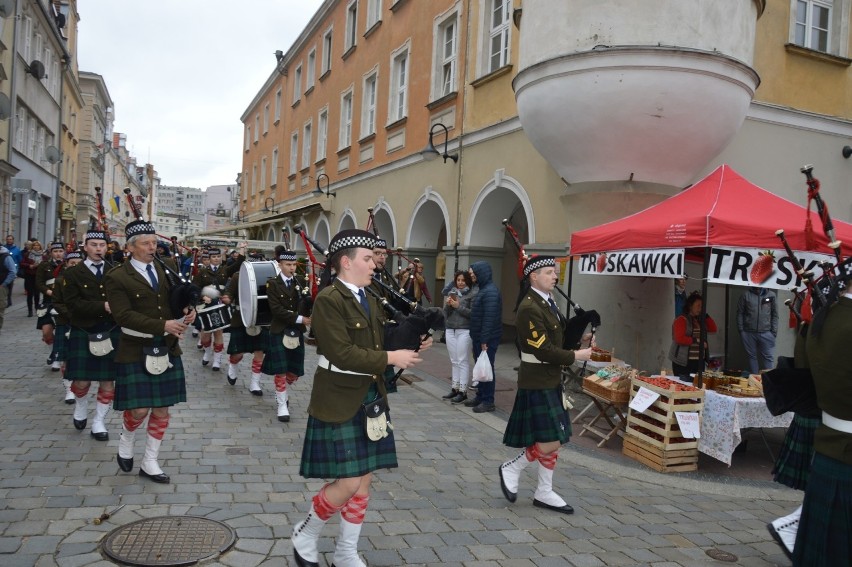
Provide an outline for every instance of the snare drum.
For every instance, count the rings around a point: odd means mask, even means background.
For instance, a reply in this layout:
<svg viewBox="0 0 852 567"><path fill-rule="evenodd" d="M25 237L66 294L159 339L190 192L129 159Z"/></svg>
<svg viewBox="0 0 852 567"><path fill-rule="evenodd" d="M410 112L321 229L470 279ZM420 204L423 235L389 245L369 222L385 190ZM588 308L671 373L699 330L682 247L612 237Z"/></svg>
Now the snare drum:
<svg viewBox="0 0 852 567"><path fill-rule="evenodd" d="M203 331L207 333L226 328L230 326L232 315L232 309L230 305L222 304L218 304L213 306L205 308L197 312L197 316Z"/></svg>
<svg viewBox="0 0 852 567"><path fill-rule="evenodd" d="M246 328L257 326L267 326L271 325L272 315L267 298L266 283L270 278L277 277L280 269L275 261L247 262L242 263L239 274L239 292L240 316Z"/></svg>

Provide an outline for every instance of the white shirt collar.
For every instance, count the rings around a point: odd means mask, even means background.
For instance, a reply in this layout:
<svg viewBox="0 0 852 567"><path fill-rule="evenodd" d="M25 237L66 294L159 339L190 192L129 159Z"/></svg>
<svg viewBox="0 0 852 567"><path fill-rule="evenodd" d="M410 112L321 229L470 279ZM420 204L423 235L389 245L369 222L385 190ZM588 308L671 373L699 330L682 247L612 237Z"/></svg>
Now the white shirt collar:
<svg viewBox="0 0 852 567"><path fill-rule="evenodd" d="M350 283L343 280L338 277L337 280L347 287L360 301L360 292L362 288L360 288Z"/></svg>
<svg viewBox="0 0 852 567"><path fill-rule="evenodd" d="M130 262L136 269L144 272L147 270L147 266L152 265L153 261L148 263L144 263L140 261L135 258L131 257Z"/></svg>
<svg viewBox="0 0 852 567"><path fill-rule="evenodd" d="M535 292L546 301L549 301L551 298L551 296L531 286L530 290Z"/></svg>

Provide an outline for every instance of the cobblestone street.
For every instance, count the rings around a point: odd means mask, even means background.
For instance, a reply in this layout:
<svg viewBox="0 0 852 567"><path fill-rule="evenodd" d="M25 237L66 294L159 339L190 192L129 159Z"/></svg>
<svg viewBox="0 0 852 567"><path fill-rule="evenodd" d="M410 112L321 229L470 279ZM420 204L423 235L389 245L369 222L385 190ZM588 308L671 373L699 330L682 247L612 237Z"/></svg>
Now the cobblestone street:
<svg viewBox="0 0 852 567"><path fill-rule="evenodd" d="M523 473L518 501L510 505L501 494L496 467L516 452L500 443L507 413L477 414L439 399L446 391L446 382L419 369L391 400L400 468L377 472L359 547L368 565L439 565L477 567L648 565L663 567L722 564L706 555L715 548L735 555L739 566L790 565L766 530L767 522L796 508L802 494L769 482L659 474L624 459L609 459L571 443L561 451L553 486L576 511L569 517L532 507L535 480L532 467ZM304 480L298 473L308 398L317 357L312 347L307 348L306 375L291 388L291 422L277 422L271 377L264 377L262 397L251 396L246 388L250 362L243 360L237 386L228 386L224 373L203 368L191 337L184 340L189 402L174 407L159 461L172 483L160 486L137 476L141 445L137 439L137 465L132 474L120 472L115 462L121 416L113 411L108 418L110 441L98 442L72 427L72 406L64 404L60 376L43 363L50 349L42 343L33 318L28 318L19 284L0 336L0 382L4 391L0 420L4 434L0 444L0 563L5 566L69 566L109 565L98 544L110 530L138 519L166 515L196 515L225 522L237 531L235 547L207 564L235 566L292 565L291 527L303 518L310 505L307 500L322 484ZM330 565L338 519L332 520L320 539L321 565ZM122 503L126 506L100 526L91 520ZM436 343L427 368L446 355L443 345Z"/></svg>

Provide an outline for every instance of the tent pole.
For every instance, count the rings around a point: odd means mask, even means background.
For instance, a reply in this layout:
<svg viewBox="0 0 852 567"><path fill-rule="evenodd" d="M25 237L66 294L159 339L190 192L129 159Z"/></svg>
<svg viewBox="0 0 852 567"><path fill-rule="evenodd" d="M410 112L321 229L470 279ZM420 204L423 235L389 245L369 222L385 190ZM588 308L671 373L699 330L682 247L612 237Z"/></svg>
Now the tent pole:
<svg viewBox="0 0 852 567"><path fill-rule="evenodd" d="M567 294L570 298L572 293L573 275L573 266L574 262L573 255L569 256L568 279L568 283ZM570 309L570 304L569 307Z"/></svg>
<svg viewBox="0 0 852 567"><path fill-rule="evenodd" d="M722 372L728 365L729 330L729 322L728 318L730 311L730 285L725 284L725 329L723 353L725 363L725 367L721 368Z"/></svg>
<svg viewBox="0 0 852 567"><path fill-rule="evenodd" d="M706 318L707 310L708 277L711 248L707 246L704 251L702 278L702 306L699 320L700 328L699 357L699 374L698 372L696 387L700 389L703 385L703 373L705 369L705 361L706 353L705 344L707 340Z"/></svg>

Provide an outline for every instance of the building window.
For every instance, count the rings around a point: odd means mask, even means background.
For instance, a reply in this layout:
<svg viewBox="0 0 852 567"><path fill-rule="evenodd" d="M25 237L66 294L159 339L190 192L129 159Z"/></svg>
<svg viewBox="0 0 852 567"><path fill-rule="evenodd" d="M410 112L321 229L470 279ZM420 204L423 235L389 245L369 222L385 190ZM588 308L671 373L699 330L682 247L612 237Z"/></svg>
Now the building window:
<svg viewBox="0 0 852 567"><path fill-rule="evenodd" d="M302 72L302 65L300 64L296 69L294 73L294 81L293 102L294 104L300 100L301 94Z"/></svg>
<svg viewBox="0 0 852 567"><path fill-rule="evenodd" d="M357 41L357 22L358 0L352 0L347 7L346 18L346 33L344 47L344 52L355 46Z"/></svg>
<svg viewBox="0 0 852 567"><path fill-rule="evenodd" d="M245 142L245 150L248 151L250 147L251 139L251 127L247 125L246 127Z"/></svg>
<svg viewBox="0 0 852 567"><path fill-rule="evenodd" d="M326 107L319 112L317 139L317 161L324 159L326 156L327 138L328 130L328 111Z"/></svg>
<svg viewBox="0 0 852 567"><path fill-rule="evenodd" d="M19 151L23 153L27 118L27 113L25 108L19 106L16 110L15 139L14 147Z"/></svg>
<svg viewBox="0 0 852 567"><path fill-rule="evenodd" d="M376 133L376 110L377 88L377 72L373 72L365 78L363 88L362 114L361 119L361 138Z"/></svg>
<svg viewBox="0 0 852 567"><path fill-rule="evenodd" d="M309 54L307 59L306 82L306 91L314 87L315 81L316 53L316 49L312 49Z"/></svg>
<svg viewBox="0 0 852 567"><path fill-rule="evenodd" d="M393 123L407 116L407 97L408 75L408 47L406 46L392 54L391 65L391 82L389 106L389 122Z"/></svg>
<svg viewBox="0 0 852 567"><path fill-rule="evenodd" d="M370 29L381 20L382 0L367 0L367 18L366 27L368 31Z"/></svg>
<svg viewBox="0 0 852 567"><path fill-rule="evenodd" d="M37 125L37 121L35 117L30 117L28 123L28 136L26 150L26 154L30 159L34 158L35 145L36 141Z"/></svg>
<svg viewBox="0 0 852 567"><path fill-rule="evenodd" d="M324 33L323 40L323 46L322 61L321 74L324 75L331 70L332 57L333 51L333 28L331 27Z"/></svg>
<svg viewBox="0 0 852 567"><path fill-rule="evenodd" d="M458 14L454 13L439 23L436 34L436 62L433 98L437 99L456 91L456 81L458 49Z"/></svg>
<svg viewBox="0 0 852 567"><path fill-rule="evenodd" d="M297 173L298 159L298 131L294 131L291 136L290 159L289 170L291 175Z"/></svg>
<svg viewBox="0 0 852 567"><path fill-rule="evenodd" d="M276 93L275 98L275 111L274 118L275 122L280 121L281 112L282 96L282 92L280 88Z"/></svg>
<svg viewBox="0 0 852 567"><path fill-rule="evenodd" d="M311 121L309 121L304 125L303 132L302 164L302 169L309 168L311 161L312 127Z"/></svg>
<svg viewBox="0 0 852 567"><path fill-rule="evenodd" d="M340 126L339 137L339 148L342 149L349 147L351 145L352 125L353 101L353 94L351 89L342 95L341 100Z"/></svg>
<svg viewBox="0 0 852 567"><path fill-rule="evenodd" d="M270 108L268 103L264 106L263 119L263 132L264 134L268 133L269 127L269 112Z"/></svg>
<svg viewBox="0 0 852 567"><path fill-rule="evenodd" d="M830 44L830 33L832 10L832 0L795 0L795 20L794 43L803 47L828 53Z"/></svg>
<svg viewBox="0 0 852 567"><path fill-rule="evenodd" d="M257 192L258 176L258 168L256 163L253 164L252 173L251 196L253 197Z"/></svg>
<svg viewBox="0 0 852 567"><path fill-rule="evenodd" d="M254 142L257 143L259 139L260 123L260 114L258 113L255 118L254 133Z"/></svg>
<svg viewBox="0 0 852 567"><path fill-rule="evenodd" d="M271 186L277 186L279 151L277 145L273 150L272 155L270 176L271 180Z"/></svg>
<svg viewBox="0 0 852 567"><path fill-rule="evenodd" d="M493 72L509 63L511 8L511 0L489 0L490 6L488 17L488 62L485 74Z"/></svg>
<svg viewBox="0 0 852 567"><path fill-rule="evenodd" d="M21 44L20 48L24 59L27 63L31 62L31 57L32 25L32 18L26 15L23 19L24 24L21 36Z"/></svg>
<svg viewBox="0 0 852 567"><path fill-rule="evenodd" d="M267 157L263 156L261 161L260 182L260 190L261 192L265 191L266 187L267 187L266 183L267 161Z"/></svg>

